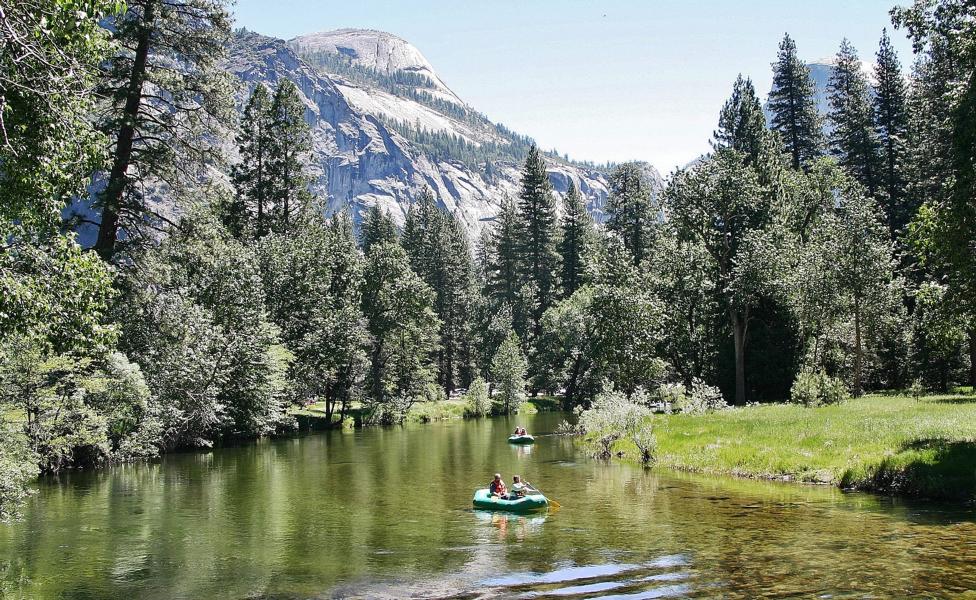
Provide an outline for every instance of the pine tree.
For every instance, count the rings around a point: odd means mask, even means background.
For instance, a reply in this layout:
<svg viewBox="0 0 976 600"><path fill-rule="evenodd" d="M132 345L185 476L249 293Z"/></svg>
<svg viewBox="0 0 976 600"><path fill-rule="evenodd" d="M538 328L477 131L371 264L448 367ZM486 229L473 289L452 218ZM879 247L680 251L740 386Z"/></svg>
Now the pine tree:
<svg viewBox="0 0 976 600"><path fill-rule="evenodd" d="M238 237L253 223L255 237L261 237L267 234L269 230L268 222L272 184L270 158L273 133L273 125L271 109L271 99L267 89L263 84L257 84L245 107L237 140L241 162L233 167L232 178L236 192L234 204L227 223L230 230Z"/></svg>
<svg viewBox="0 0 976 600"><path fill-rule="evenodd" d="M561 238L558 245L558 250L561 261L562 298L568 298L585 283L585 263L593 235L593 220L587 211L582 197L572 179L569 188L563 200L565 211L561 224Z"/></svg>
<svg viewBox="0 0 976 600"><path fill-rule="evenodd" d="M225 54L231 19L224 0L130 0L125 13L113 22L120 54L107 61L102 93L110 100L101 128L114 140L109 151L110 165L106 185L96 202L102 213L95 249L104 257L112 257L122 227L130 240L137 232L136 228L153 216L140 184L165 182L170 188L197 184L197 179L186 174L218 159L217 135L209 135L220 125L230 125L232 111L229 76L217 68Z"/></svg>
<svg viewBox="0 0 976 600"><path fill-rule="evenodd" d="M653 227L657 212L653 202L652 184L640 164L631 162L620 165L610 175L610 193L605 207L608 214L607 229L619 236L624 246L631 256L634 265L639 266L646 259L647 253L652 243Z"/></svg>
<svg viewBox="0 0 976 600"><path fill-rule="evenodd" d="M271 104L268 173L270 183L268 196L273 206L272 230L286 232L295 225L296 219L303 217L310 204L311 196L308 187L310 179L305 167L311 147L310 129L305 120L305 106L301 99L299 90L290 80L284 79L278 84Z"/></svg>
<svg viewBox="0 0 976 600"><path fill-rule="evenodd" d="M856 51L846 37L842 42L828 87L828 97L830 108L828 118L833 128L830 138L832 152L837 158L839 163L860 183L866 188L872 197L876 197L880 172L878 160L878 143L874 128L873 114L866 77L861 70L861 64Z"/></svg>
<svg viewBox="0 0 976 600"><path fill-rule="evenodd" d="M473 266L470 246L464 229L455 217L440 211L430 190L425 189L408 211L400 241L409 258L411 267L435 293L434 309L441 321L438 355L439 381L447 393L452 392L458 382L465 383L470 380L471 336L470 312L472 304Z"/></svg>
<svg viewBox="0 0 976 600"><path fill-rule="evenodd" d="M879 153L882 170L879 178L881 191L885 199L887 219L892 236L903 229L914 215L914 207L908 202L906 192L906 178L904 173L908 127L907 98L906 84L901 71L901 65L885 28L882 34L875 67L876 91L874 98L874 123L879 143Z"/></svg>
<svg viewBox="0 0 976 600"><path fill-rule="evenodd" d="M779 132L787 151L791 156L793 168L801 168L822 155L824 144L821 119L817 109L815 94L815 86L808 67L798 58L795 42L786 33L779 47L777 61L773 66L773 85L768 100L768 108L771 114L771 129Z"/></svg>
<svg viewBox="0 0 976 600"><path fill-rule="evenodd" d="M373 246L387 242L396 242L398 238L397 227L389 213L383 210L377 205L373 205L367 211L362 220L360 232L360 244L364 254L368 254Z"/></svg>
<svg viewBox="0 0 976 600"><path fill-rule="evenodd" d="M558 232L554 198L544 159L536 146L531 147L522 172L521 189L518 200L519 232L520 281L523 287L528 285L534 296L535 305L531 313L531 336L538 336L541 317L545 310L554 303L558 280L558 266L559 256L556 250Z"/></svg>
<svg viewBox="0 0 976 600"><path fill-rule="evenodd" d="M726 102L720 112L718 126L713 135L714 139L713 144L715 148L731 148L743 153L746 157L746 165L752 165L759 161L767 132L764 115L751 79L739 75L734 83L732 96Z"/></svg>

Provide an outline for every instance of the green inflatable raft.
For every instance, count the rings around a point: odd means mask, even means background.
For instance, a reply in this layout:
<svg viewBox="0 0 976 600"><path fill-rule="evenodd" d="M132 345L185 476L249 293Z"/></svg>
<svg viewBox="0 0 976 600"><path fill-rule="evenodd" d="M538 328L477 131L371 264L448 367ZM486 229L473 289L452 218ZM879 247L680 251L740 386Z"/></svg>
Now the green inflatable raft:
<svg viewBox="0 0 976 600"><path fill-rule="evenodd" d="M549 502L547 498L540 493L531 493L521 498L509 500L489 495L489 490L485 488L476 491L473 498L473 504L475 508L490 510L502 510L514 512L529 512L545 510L548 508Z"/></svg>
<svg viewBox="0 0 976 600"><path fill-rule="evenodd" d="M527 434L524 435L513 435L508 438L508 442L514 444L534 444L534 436Z"/></svg>

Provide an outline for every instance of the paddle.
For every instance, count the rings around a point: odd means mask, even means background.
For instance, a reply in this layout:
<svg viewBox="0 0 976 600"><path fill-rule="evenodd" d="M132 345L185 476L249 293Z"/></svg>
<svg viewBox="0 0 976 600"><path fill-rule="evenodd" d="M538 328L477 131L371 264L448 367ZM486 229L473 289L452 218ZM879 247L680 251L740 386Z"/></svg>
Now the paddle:
<svg viewBox="0 0 976 600"><path fill-rule="evenodd" d="M556 501L552 499L547 497L548 502L553 508L557 509L561 508L561 504ZM524 482L524 485L531 490L539 493L539 494L543 493L537 488L528 482Z"/></svg>

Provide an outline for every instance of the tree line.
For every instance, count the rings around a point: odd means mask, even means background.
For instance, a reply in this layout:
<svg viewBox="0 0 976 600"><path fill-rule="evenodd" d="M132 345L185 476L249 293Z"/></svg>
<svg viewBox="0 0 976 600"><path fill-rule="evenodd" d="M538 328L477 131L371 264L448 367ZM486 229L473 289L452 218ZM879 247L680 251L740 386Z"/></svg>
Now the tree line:
<svg viewBox="0 0 976 600"><path fill-rule="evenodd" d="M842 42L829 86L827 128L816 111L813 83L789 35L780 43L766 118L751 80L740 76L720 112L712 152L671 175L661 191L640 163L617 164L610 175L605 224L594 223L575 185L561 198L552 191L544 154L532 145L527 151L516 198L498 198L498 215L475 241L428 189L413 199L402 224L376 205L363 215L357 231L351 214L325 215L324 201L308 192L311 141L301 91L288 80L251 86L240 117L234 107L235 85L220 67L231 26L223 0L25 0L3 10L0 110L0 302L1 504L6 517L36 473L90 466L293 429L290 407L320 402L329 421L340 422L354 405L377 424L401 422L411 405L467 390L472 414L516 411L527 394L558 393L565 407L589 406L604 389L626 398L647 398L683 387L716 404L715 385L734 404L812 395L842 387L853 393L918 385L939 389L976 379L976 312L974 283L976 211L973 206L974 52L971 8L959 0L893 10L893 19L915 42L916 61L907 79L885 32L878 48L874 83L867 81L852 45ZM80 248L73 230L81 224L99 228L93 251ZM235 161L220 153L228 131L234 132ZM90 211L70 211L80 201L89 200Z"/></svg>

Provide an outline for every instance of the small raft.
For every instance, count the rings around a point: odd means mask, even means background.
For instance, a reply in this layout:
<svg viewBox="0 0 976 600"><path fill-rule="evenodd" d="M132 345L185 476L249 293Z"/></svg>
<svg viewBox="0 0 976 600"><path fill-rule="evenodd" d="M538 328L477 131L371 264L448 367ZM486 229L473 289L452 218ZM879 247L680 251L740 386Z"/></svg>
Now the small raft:
<svg viewBox="0 0 976 600"><path fill-rule="evenodd" d="M500 498L496 496L490 496L488 488L476 490L473 499L474 508L490 510L502 510L514 512L531 512L545 510L548 508L549 502L547 498L540 493L531 493L521 498L510 500Z"/></svg>
<svg viewBox="0 0 976 600"><path fill-rule="evenodd" d="M508 442L514 444L534 444L534 436L527 434L524 435L513 435L508 438Z"/></svg>

